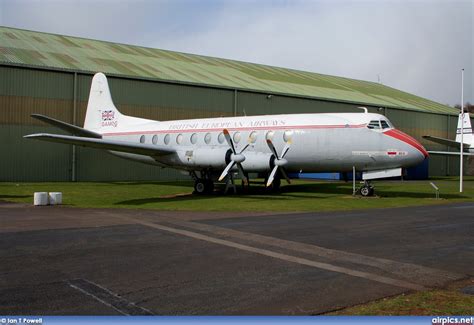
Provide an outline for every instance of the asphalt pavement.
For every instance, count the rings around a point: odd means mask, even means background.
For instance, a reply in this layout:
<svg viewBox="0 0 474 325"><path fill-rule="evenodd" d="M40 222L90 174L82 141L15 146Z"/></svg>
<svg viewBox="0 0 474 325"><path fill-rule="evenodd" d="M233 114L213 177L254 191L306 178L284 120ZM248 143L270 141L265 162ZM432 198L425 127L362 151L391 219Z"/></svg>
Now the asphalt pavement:
<svg viewBox="0 0 474 325"><path fill-rule="evenodd" d="M402 293L444 286L456 280L474 276L474 203L342 212L298 213L273 214L269 213L173 212L118 209L86 209L63 207L33 207L29 205L2 203L0 207L0 314L9 315L282 315L307 315L318 314Z"/></svg>

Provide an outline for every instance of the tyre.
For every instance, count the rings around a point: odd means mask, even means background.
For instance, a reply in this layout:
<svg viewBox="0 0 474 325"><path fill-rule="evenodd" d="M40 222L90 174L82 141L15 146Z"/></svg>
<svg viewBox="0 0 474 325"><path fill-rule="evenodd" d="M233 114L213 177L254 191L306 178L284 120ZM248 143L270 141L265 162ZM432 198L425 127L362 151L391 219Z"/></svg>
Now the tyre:
<svg viewBox="0 0 474 325"><path fill-rule="evenodd" d="M205 194L207 190L208 186L206 186L206 182L204 180L200 179L199 179L195 181L194 188L196 194Z"/></svg>
<svg viewBox="0 0 474 325"><path fill-rule="evenodd" d="M362 186L360 190L360 194L365 197L370 196L372 191L373 194L373 189L371 192L371 188L367 186Z"/></svg>

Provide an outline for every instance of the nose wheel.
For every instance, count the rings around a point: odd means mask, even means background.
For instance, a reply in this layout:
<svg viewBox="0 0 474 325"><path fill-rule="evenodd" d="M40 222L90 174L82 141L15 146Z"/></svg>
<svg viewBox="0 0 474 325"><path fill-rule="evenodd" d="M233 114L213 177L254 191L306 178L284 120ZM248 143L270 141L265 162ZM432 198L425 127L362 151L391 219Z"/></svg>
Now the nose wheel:
<svg viewBox="0 0 474 325"><path fill-rule="evenodd" d="M364 197L369 197L374 195L374 188L370 183L369 181L365 181L363 186L359 189L359 193Z"/></svg>

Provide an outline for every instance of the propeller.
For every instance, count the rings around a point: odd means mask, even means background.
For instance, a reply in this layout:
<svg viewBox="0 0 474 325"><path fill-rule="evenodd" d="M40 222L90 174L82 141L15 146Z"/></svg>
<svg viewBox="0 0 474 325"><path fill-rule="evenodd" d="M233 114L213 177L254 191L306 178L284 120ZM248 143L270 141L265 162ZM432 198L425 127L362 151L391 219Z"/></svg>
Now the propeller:
<svg viewBox="0 0 474 325"><path fill-rule="evenodd" d="M289 150L290 149L291 141L288 141L284 147L280 156L278 154L275 147L270 139L267 139L267 143L275 158L274 162L274 166L268 178L266 185L268 187L272 184L276 174L279 169L281 174L285 179L289 183L287 184L291 184L290 178L288 176L284 168L284 166L289 162L283 157L285 157Z"/></svg>
<svg viewBox="0 0 474 325"><path fill-rule="evenodd" d="M222 181L228 174L232 168L236 165L241 176L244 182L245 183L249 183L241 163L245 160L245 156L242 153L248 148L249 144L248 144L238 153L237 153L232 139L227 129L224 129L223 132L225 139L229 146L231 150L230 161L220 176L218 181Z"/></svg>

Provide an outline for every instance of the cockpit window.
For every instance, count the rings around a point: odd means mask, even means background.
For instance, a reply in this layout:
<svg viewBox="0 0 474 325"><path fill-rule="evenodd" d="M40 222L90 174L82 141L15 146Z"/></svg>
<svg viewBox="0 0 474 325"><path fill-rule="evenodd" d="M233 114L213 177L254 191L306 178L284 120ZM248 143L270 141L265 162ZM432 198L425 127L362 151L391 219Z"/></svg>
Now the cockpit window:
<svg viewBox="0 0 474 325"><path fill-rule="evenodd" d="M380 122L377 120L374 120L370 121L368 125L366 126L370 129L378 129L382 128L380 126Z"/></svg>
<svg viewBox="0 0 474 325"><path fill-rule="evenodd" d="M383 129L391 128L390 127L390 126L386 121L382 120L380 121L381 123L381 125Z"/></svg>

